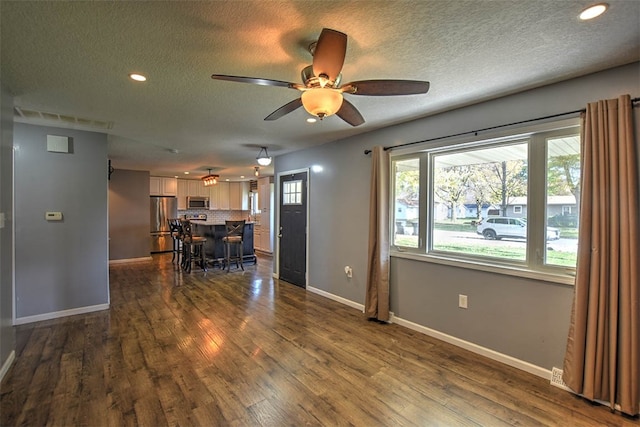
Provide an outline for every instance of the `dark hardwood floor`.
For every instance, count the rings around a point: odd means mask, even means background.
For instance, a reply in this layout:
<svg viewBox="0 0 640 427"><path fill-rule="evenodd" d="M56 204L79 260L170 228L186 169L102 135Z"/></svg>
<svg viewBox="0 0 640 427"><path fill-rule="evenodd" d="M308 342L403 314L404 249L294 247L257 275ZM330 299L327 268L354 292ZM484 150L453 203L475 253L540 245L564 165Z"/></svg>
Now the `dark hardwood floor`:
<svg viewBox="0 0 640 427"><path fill-rule="evenodd" d="M245 265L246 272L198 271L186 275L170 263L170 255L155 255L152 262L117 265L110 267L111 308L106 311L25 325L17 327L16 360L0 387L0 425L145 426L179 425L222 426L344 425L365 426L433 425L446 426L639 426L640 420L617 414L550 385L547 381L397 325L370 322L357 310L271 278L271 260L261 259L258 265Z"/></svg>

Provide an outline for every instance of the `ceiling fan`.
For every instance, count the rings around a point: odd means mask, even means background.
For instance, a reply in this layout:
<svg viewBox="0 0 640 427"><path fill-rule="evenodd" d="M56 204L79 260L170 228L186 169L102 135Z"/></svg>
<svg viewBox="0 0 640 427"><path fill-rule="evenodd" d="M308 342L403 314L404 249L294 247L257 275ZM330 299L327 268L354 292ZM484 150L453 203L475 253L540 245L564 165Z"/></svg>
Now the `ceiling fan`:
<svg viewBox="0 0 640 427"><path fill-rule="evenodd" d="M303 84L268 79L216 74L211 75L212 79L255 84L259 85L284 87L301 91L302 96L279 108L267 116L264 120L271 121L278 119L302 106L311 114L318 117L321 121L325 117L335 114L350 125L357 126L363 124L365 120L353 104L343 98L343 94L373 96L389 96L419 94L426 93L429 89L430 83L425 81L405 80L366 80L350 82L341 86L341 72L346 54L347 40L347 35L343 33L332 29L324 28L317 42L311 44L310 51L313 57L313 64L306 67L301 71Z"/></svg>

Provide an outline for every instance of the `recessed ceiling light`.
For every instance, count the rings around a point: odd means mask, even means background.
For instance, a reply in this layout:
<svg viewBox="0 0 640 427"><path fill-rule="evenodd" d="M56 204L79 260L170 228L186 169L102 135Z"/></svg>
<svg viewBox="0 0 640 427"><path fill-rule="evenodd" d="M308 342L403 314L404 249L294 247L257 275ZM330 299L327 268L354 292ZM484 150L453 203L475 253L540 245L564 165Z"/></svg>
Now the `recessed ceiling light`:
<svg viewBox="0 0 640 427"><path fill-rule="evenodd" d="M187 175L190 173L187 171L185 171L184 174Z"/></svg>
<svg viewBox="0 0 640 427"><path fill-rule="evenodd" d="M135 73L130 73L129 76L131 79L139 82L143 82L147 80L147 78L143 75Z"/></svg>
<svg viewBox="0 0 640 427"><path fill-rule="evenodd" d="M316 123L317 121L317 119L312 117L310 117L306 119L307 123Z"/></svg>
<svg viewBox="0 0 640 427"><path fill-rule="evenodd" d="M246 177L243 175L241 175L240 178L243 179Z"/></svg>
<svg viewBox="0 0 640 427"><path fill-rule="evenodd" d="M593 5L587 8L580 13L579 19L584 20L589 20L598 17L606 11L608 7L608 3L601 3L599 4Z"/></svg>

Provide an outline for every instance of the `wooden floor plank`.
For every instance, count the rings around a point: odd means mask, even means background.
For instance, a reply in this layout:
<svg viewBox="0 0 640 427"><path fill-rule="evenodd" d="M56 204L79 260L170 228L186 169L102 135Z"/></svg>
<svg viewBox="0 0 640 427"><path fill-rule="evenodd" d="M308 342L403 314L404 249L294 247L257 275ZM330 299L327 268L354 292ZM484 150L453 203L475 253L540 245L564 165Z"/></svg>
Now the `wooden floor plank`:
<svg viewBox="0 0 640 427"><path fill-rule="evenodd" d="M110 310L16 326L16 360L0 386L0 425L191 426L247 426L260 425L361 426L432 425L455 426L640 426L640 419L626 417L551 386L548 381L397 325L368 322L358 310L272 278L271 259L261 259L257 265L245 265L245 271L227 273L215 268L185 274L164 255L153 255L153 261L110 266Z"/></svg>

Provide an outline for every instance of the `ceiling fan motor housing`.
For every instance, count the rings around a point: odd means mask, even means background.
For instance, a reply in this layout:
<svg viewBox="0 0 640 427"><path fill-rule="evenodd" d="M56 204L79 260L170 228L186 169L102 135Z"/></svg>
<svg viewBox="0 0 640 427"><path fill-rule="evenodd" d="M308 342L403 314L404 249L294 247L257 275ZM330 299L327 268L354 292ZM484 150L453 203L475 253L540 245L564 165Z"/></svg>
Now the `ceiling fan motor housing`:
<svg viewBox="0 0 640 427"><path fill-rule="evenodd" d="M313 71L313 67L314 66L310 65L302 69L301 74L301 78L304 85L308 88L316 88L322 86L318 77L314 75ZM341 82L342 74L340 73L336 78L334 82L327 78L324 88L338 88Z"/></svg>

